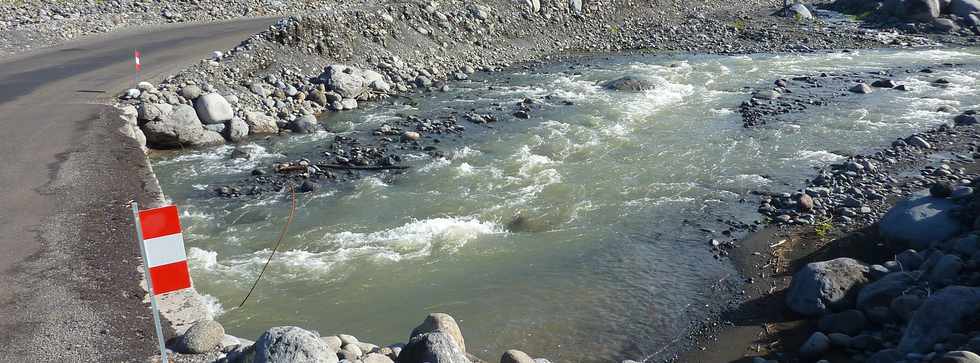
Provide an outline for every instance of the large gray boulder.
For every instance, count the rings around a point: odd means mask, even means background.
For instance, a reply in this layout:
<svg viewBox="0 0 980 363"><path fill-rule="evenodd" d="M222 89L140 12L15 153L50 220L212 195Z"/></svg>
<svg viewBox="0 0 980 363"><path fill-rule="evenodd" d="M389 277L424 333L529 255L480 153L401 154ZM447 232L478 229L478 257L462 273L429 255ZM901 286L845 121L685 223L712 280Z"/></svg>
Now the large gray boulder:
<svg viewBox="0 0 980 363"><path fill-rule="evenodd" d="M904 20L920 22L930 22L939 17L941 8L939 0L891 0L886 2L886 6L892 13L892 15Z"/></svg>
<svg viewBox="0 0 980 363"><path fill-rule="evenodd" d="M234 113L230 104L224 97L217 93L209 93L197 98L194 102L195 109L202 123L209 124L219 124L224 123L230 120L234 117Z"/></svg>
<svg viewBox="0 0 980 363"><path fill-rule="evenodd" d="M645 79L632 76L627 76L605 82L602 86L606 89L611 90L633 92L639 92L654 89L655 85L650 81Z"/></svg>
<svg viewBox="0 0 980 363"><path fill-rule="evenodd" d="M980 363L980 356L972 352L968 351L953 351L947 353L937 360L934 361L934 363Z"/></svg>
<svg viewBox="0 0 980 363"><path fill-rule="evenodd" d="M325 72L320 75L320 80L330 89L339 94L344 98L355 98L363 94L369 84L361 71L355 68L342 65L332 65L325 68Z"/></svg>
<svg viewBox="0 0 980 363"><path fill-rule="evenodd" d="M177 351L181 353L200 354L212 351L221 348L221 342L225 335L225 331L221 324L212 320L201 320L194 323L178 340Z"/></svg>
<svg viewBox="0 0 980 363"><path fill-rule="evenodd" d="M796 19L803 20L808 20L813 18L813 16L809 9L805 5L797 3L790 6L787 10L786 16Z"/></svg>
<svg viewBox="0 0 980 363"><path fill-rule="evenodd" d="M440 331L447 334L451 337L462 352L466 352L465 340L457 323L453 317L444 313L432 313L427 316L424 321L411 332L410 339L422 334L431 332Z"/></svg>
<svg viewBox="0 0 980 363"><path fill-rule="evenodd" d="M960 17L966 18L970 16L971 14L980 13L980 0L951 0L949 7L949 12Z"/></svg>
<svg viewBox="0 0 980 363"><path fill-rule="evenodd" d="M173 148L191 146L201 146L218 145L224 143L224 139L221 135L214 132L205 130L200 122L194 109L187 105L179 105L168 114L161 116L157 120L145 122L141 127L146 137L147 143L152 148Z"/></svg>
<svg viewBox="0 0 980 363"><path fill-rule="evenodd" d="M527 354L522 351L518 350L506 350L500 359L500 363L535 363L535 360Z"/></svg>
<svg viewBox="0 0 980 363"><path fill-rule="evenodd" d="M286 326L282 327L274 327L264 332L255 343L254 363L285 363L289 362L300 363L338 363L337 353L333 351L315 333L293 326Z"/></svg>
<svg viewBox="0 0 980 363"><path fill-rule="evenodd" d="M960 232L961 226L953 214L956 205L950 199L930 197L927 191L920 191L905 200L898 203L883 216L879 225L879 233L886 240L907 244L912 248L919 250L929 247L932 243L946 240L955 236Z"/></svg>
<svg viewBox="0 0 980 363"><path fill-rule="evenodd" d="M138 109L138 119L141 121L152 121L159 120L163 117L173 112L173 105L162 103L141 103Z"/></svg>
<svg viewBox="0 0 980 363"><path fill-rule="evenodd" d="M471 363L466 355L456 344L453 338L447 333L440 331L436 331L418 335L412 338L409 342L402 350L398 358L398 363Z"/></svg>
<svg viewBox="0 0 980 363"><path fill-rule="evenodd" d="M305 115L298 118L289 124L289 129L295 133L312 133L316 132L318 123L316 118L311 115Z"/></svg>
<svg viewBox="0 0 980 363"><path fill-rule="evenodd" d="M894 272L884 276L880 279L861 288L857 297L857 306L859 309L866 310L876 306L889 306L893 299L904 294L908 289L916 283L918 275L915 272Z"/></svg>
<svg viewBox="0 0 980 363"><path fill-rule="evenodd" d="M974 316L980 309L980 287L949 286L930 295L923 305L914 313L898 345L898 349L904 353L927 353L933 350L934 345L941 342L954 333L959 331L966 322Z"/></svg>
<svg viewBox="0 0 980 363"><path fill-rule="evenodd" d="M800 314L807 315L819 315L833 311L847 309L853 305L859 289L869 282L869 267L862 262L849 258L839 258L833 260L810 263L794 274L787 294L786 301L790 309Z"/></svg>
<svg viewBox="0 0 980 363"><path fill-rule="evenodd" d="M271 134L278 133L279 128L275 118L264 113L260 112L251 111L245 113L245 122L249 127L249 132L253 134Z"/></svg>

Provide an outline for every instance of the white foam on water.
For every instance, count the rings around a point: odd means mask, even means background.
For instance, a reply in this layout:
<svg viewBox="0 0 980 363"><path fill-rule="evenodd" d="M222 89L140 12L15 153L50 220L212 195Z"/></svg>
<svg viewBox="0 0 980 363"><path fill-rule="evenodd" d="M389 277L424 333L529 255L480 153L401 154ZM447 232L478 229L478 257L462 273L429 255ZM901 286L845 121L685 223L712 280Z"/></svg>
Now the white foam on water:
<svg viewBox="0 0 980 363"><path fill-rule="evenodd" d="M206 310L206 318L213 320L223 315L225 311L218 298L208 294L201 294L201 298Z"/></svg>
<svg viewBox="0 0 980 363"><path fill-rule="evenodd" d="M824 150L810 151L812 150L800 150L795 153L794 157L788 159L790 160L799 161L803 161L812 166L824 165L845 159L847 157Z"/></svg>
<svg viewBox="0 0 980 363"><path fill-rule="evenodd" d="M444 158L437 158L415 169L415 172L419 174L428 174L440 169L447 167L452 164L451 160Z"/></svg>

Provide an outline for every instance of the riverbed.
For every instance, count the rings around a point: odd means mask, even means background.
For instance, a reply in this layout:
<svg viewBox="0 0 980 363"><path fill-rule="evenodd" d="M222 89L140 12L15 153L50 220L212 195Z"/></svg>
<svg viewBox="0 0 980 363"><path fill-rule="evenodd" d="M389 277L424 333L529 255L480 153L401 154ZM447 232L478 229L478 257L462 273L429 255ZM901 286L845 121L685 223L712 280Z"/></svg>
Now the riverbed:
<svg viewBox="0 0 980 363"><path fill-rule="evenodd" d="M555 361L594 362L643 358L670 351L692 326L730 299L743 281L729 261L711 248L710 240L729 240L724 231L761 220L750 191L796 191L816 167L889 144L894 139L950 121L953 115L935 111L942 105L968 110L980 103L976 81L980 75L980 49L932 49L734 56L693 55L600 57L474 76L470 81L451 82L449 91L410 95L413 101L383 102L322 120L330 131L301 136L257 138L241 146L253 154L249 160L230 159L234 146L160 154L152 160L165 194L180 207L195 288L210 298L217 318L231 334L253 338L272 325L297 325L326 334L346 333L374 343L401 343L428 312L448 312L460 322L469 352L489 360L511 347ZM462 136L438 138L445 159L410 153L402 159L411 168L400 174L369 174L352 182L329 183L316 192L299 194L296 217L261 283L244 308L236 308L263 266L289 213L289 192L223 199L211 191L218 186L248 178L253 169L322 152L322 146L338 135L367 133L405 115L436 116L472 110L500 115L494 124L468 124ZM737 108L757 90L770 89L775 79L834 73L927 68L944 63L964 63L956 67L936 67L934 73L903 72L892 77L911 91L879 89L868 95L847 95L756 128L745 128ZM609 92L597 83L628 74L653 80L656 89L638 93ZM512 106L529 97L536 104L529 120L511 117ZM940 77L952 81L942 88L931 83Z"/></svg>

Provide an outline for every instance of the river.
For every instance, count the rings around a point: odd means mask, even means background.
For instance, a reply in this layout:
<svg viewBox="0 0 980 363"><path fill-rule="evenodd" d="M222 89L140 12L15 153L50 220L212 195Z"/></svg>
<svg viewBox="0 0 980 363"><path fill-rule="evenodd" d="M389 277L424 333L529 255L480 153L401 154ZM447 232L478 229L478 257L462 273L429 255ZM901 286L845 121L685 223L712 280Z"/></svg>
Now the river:
<svg viewBox="0 0 980 363"><path fill-rule="evenodd" d="M506 118L488 127L464 122L468 130L462 137L440 140L448 158L435 160L422 154L407 156L408 172L396 176L377 175L299 195L297 215L280 249L247 306L235 308L247 292L273 247L290 208L288 192L230 199L214 196L213 187L245 178L252 169L316 152L334 133L256 139L243 146L253 151L252 160L229 159L233 146L157 154L151 159L166 195L180 207L195 287L210 298L217 318L231 334L252 338L273 325L296 325L328 334L346 333L374 343L406 342L410 331L430 312L448 312L460 322L469 352L491 361L511 347L554 361L600 362L642 358L669 350L698 321L727 301L743 281L729 261L715 256L708 244L733 222L752 223L760 219L750 190L793 191L819 167L853 154L886 146L894 139L950 121L953 115L935 111L944 104L967 110L980 104L980 49L935 49L931 50L868 50L830 53L733 56L696 55L603 57L475 76L470 81L452 82L450 91L412 95L416 103L386 102L332 116L324 122L336 133L367 132L400 115L493 109L499 104L505 110L528 96L541 102L528 121ZM934 73L907 72L894 77L912 91L879 90L869 95L853 95L761 127L744 129L738 107L756 89L769 88L775 79L842 71L868 71L947 62L969 64L952 70L940 68ZM653 80L657 88L640 94L603 90L595 83L625 75L639 75ZM942 89L928 84L941 76L953 82Z"/></svg>

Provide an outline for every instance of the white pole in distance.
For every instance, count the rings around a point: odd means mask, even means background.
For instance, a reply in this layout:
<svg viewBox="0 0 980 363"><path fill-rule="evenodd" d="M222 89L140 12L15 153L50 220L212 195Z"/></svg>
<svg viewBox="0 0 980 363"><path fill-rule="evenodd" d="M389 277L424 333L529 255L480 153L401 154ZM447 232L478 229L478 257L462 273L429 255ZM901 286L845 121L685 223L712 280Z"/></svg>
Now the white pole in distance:
<svg viewBox="0 0 980 363"><path fill-rule="evenodd" d="M132 206L135 225L137 241L140 247L144 270L145 274L145 278L150 295L151 305L159 348L161 354L162 362L169 363L166 351L165 345L156 297L154 293L152 282L149 269L146 251L143 240L143 236L137 202L133 201Z"/></svg>

